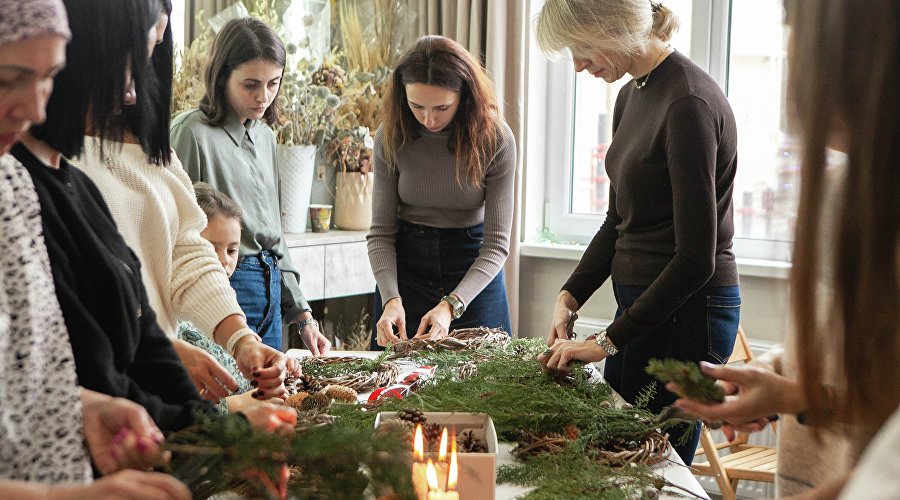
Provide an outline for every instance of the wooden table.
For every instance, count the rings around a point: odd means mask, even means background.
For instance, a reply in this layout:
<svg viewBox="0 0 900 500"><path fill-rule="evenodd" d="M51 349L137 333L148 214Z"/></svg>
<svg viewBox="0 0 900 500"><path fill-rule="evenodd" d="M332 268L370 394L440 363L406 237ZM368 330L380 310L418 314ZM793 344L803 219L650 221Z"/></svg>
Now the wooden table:
<svg viewBox="0 0 900 500"><path fill-rule="evenodd" d="M670 458L652 467L655 472L674 484L691 492L704 499L709 499L709 497L678 455L672 451ZM495 489L495 500L502 500L514 499L530 491L530 488L506 484L496 484ZM513 445L508 443L500 443L497 458L497 466L515 464L512 453ZM330 356L351 356L371 358L377 357L380 353L373 351L331 351ZM400 369L399 380L411 372L417 366L409 361L394 361ZM299 359L311 356L310 350L296 349L288 350L286 355ZM669 494L664 489L659 499L673 499L682 497ZM368 401L369 392L359 394L358 401L363 402Z"/></svg>

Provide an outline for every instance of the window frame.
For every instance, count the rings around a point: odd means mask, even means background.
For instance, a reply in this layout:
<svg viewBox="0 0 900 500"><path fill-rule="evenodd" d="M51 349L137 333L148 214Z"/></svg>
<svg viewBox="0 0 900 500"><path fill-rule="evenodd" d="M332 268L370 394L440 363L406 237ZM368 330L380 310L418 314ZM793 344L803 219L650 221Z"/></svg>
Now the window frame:
<svg viewBox="0 0 900 500"><path fill-rule="evenodd" d="M528 102L547 102L546 110L540 110L536 122L529 120L529 142L526 153L543 165L540 174L543 179L543 203L526 211L526 224L547 233L551 232L554 240L587 244L603 222L604 215L570 213L572 176L572 150L575 114L575 74L567 56L549 60L539 50L531 36ZM690 58L710 74L727 93L731 24L731 0L692 0ZM740 258L788 262L790 258L793 242L735 237L734 252ZM539 195L533 184L530 190L526 184L526 198ZM532 5L534 16L539 10L542 2L536 0ZM535 139L543 143L537 146L531 146ZM526 231L526 238L531 235Z"/></svg>

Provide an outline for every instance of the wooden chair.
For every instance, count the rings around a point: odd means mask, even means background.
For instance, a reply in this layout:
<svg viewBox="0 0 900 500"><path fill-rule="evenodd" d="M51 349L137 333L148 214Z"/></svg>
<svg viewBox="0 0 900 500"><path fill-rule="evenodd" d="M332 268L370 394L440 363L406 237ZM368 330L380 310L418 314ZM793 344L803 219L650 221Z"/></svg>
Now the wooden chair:
<svg viewBox="0 0 900 500"><path fill-rule="evenodd" d="M749 433L737 433L736 438L732 441L716 445L707 426L703 425L701 429L700 441L702 448L695 453L696 457L705 456L706 461L697 463L696 459L691 469L695 475L714 477L720 490L723 500L736 500L736 492L739 480L747 480L774 483L777 465L776 450L774 446L760 446L748 444ZM743 329L739 326L734 349L727 363L747 362L754 358ZM726 447L730 453L719 455Z"/></svg>

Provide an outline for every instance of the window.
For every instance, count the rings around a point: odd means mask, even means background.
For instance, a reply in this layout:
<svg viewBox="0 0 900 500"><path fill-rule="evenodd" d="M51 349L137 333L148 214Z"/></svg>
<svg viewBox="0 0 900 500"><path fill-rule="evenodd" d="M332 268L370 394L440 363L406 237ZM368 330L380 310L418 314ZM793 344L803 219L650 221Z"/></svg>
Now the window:
<svg viewBox="0 0 900 500"><path fill-rule="evenodd" d="M713 76L727 92L738 124L738 170L734 192L735 226L735 252L742 257L779 260L789 259L796 210L798 167L795 143L785 134L784 91L786 76L786 34L782 24L782 0L670 0L664 3L680 17L681 28L671 42L673 47L690 57ZM526 219L535 231L535 240L588 242L602 222L607 209L608 183L604 168L605 153L611 137L611 116L618 90L631 79L627 76L611 85L584 73L575 75L568 57L546 63L547 89L565 89L555 94L531 83L529 101L536 102L543 90L548 103L546 119L535 121L529 115L529 123L545 124L544 146L527 150L546 157L543 213L526 211ZM544 64L534 58L546 58L533 43L530 82L535 81ZM540 195L533 188L525 196Z"/></svg>

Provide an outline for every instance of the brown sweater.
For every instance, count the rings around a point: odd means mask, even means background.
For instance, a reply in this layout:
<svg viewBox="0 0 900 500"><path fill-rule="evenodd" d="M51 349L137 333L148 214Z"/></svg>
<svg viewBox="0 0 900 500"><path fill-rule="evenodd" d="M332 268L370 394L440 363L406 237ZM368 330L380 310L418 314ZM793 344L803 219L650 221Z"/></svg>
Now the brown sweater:
<svg viewBox="0 0 900 500"><path fill-rule="evenodd" d="M607 335L618 348L662 324L695 292L705 286L729 286L739 284L732 247L733 227L732 193L737 161L737 134L733 114L724 94L711 77L685 56L675 51L655 68L646 86L640 89L629 83L622 88L616 102L613 120L613 139L606 158L606 166L611 183L608 215L563 289L571 292L581 306L610 275L617 285L649 286L637 301L609 326Z"/></svg>
<svg viewBox="0 0 900 500"><path fill-rule="evenodd" d="M396 237L398 217L409 222L440 228L465 228L484 222L484 239L479 255L457 287L451 293L468 305L491 281L500 271L508 255L514 203L514 180L516 165L516 144L510 128L504 123L502 145L485 170L482 187L474 187L464 182L461 187L456 178L456 158L447 148L451 130L432 133L423 128L419 130L420 137L407 143L398 153L395 169L389 169L383 155L382 132L380 127L375 137L374 160L375 181L373 199L373 220L368 239L369 258L383 302L400 296L397 282Z"/></svg>

